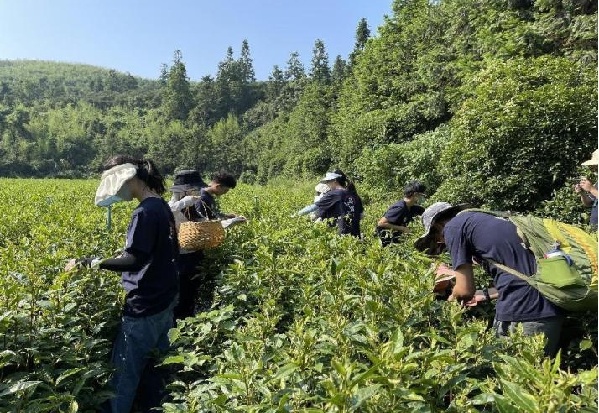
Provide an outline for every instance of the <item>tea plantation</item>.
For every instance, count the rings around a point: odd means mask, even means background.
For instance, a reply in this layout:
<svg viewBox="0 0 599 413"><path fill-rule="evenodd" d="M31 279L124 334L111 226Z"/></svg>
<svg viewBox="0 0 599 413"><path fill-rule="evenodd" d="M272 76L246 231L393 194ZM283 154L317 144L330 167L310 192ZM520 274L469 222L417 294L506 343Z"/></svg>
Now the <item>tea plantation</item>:
<svg viewBox="0 0 599 413"><path fill-rule="evenodd" d="M172 351L164 361L173 374L163 409L167 412L540 412L597 411L597 314L578 314L570 320L579 330L566 353L554 360L542 359L542 340L518 335L499 341L487 328L494 311L492 304L465 309L456 304L434 300L431 259L414 250L410 241L384 249L373 235L375 222L399 193L380 201L376 194L364 194L366 214L362 224L364 240L338 236L324 225L290 215L311 201L313 183L282 182L268 186L239 186L221 199L223 210L246 215L250 223L230 229L222 247L207 252L202 274L214 280L214 294L197 316L182 321L171 331ZM0 412L93 412L109 396L106 383L112 371L108 359L118 323L123 295L118 274L94 270L63 272L67 258L86 256L111 256L122 248L129 216L137 202L115 204L112 213L112 230L106 228L106 211L93 205L93 195L98 181L0 179L0 203L3 209L0 234ZM490 281L478 273L480 288ZM423 228L414 224L413 239Z"/></svg>

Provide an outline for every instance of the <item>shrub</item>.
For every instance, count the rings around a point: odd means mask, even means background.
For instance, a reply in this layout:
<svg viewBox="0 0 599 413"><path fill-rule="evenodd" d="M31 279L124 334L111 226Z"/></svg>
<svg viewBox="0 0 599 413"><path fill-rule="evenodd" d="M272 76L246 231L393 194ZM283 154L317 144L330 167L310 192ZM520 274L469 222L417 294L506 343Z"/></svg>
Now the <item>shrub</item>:
<svg viewBox="0 0 599 413"><path fill-rule="evenodd" d="M597 125L596 107L597 95L594 68L584 67L562 58L543 57L529 60L516 59L505 62L489 61L487 70L471 80L475 95L464 103L451 121L451 142L442 154L439 172L446 178L435 197L452 202L467 201L501 210L531 211L537 208L541 202L550 199L553 191L563 186L566 180L573 175L581 161L588 158L596 147Z"/></svg>

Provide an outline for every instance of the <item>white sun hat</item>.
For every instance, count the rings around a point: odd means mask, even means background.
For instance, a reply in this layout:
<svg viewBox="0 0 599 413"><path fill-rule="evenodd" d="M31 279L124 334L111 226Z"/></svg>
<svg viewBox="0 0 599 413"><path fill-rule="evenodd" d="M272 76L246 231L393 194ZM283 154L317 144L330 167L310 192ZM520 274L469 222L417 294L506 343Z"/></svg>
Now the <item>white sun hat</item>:
<svg viewBox="0 0 599 413"><path fill-rule="evenodd" d="M114 203L119 202L124 200L122 194L119 197L119 192L125 183L137 174L137 167L130 163L118 165L106 171L102 174L101 182L96 191L95 198L95 203L97 206L106 207Z"/></svg>
<svg viewBox="0 0 599 413"><path fill-rule="evenodd" d="M587 166L598 165L599 163L599 149L594 151L590 159L582 163L581 165Z"/></svg>
<svg viewBox="0 0 599 413"><path fill-rule="evenodd" d="M329 182L341 177L343 176L334 172L327 172L324 177L320 181L320 183L324 183Z"/></svg>

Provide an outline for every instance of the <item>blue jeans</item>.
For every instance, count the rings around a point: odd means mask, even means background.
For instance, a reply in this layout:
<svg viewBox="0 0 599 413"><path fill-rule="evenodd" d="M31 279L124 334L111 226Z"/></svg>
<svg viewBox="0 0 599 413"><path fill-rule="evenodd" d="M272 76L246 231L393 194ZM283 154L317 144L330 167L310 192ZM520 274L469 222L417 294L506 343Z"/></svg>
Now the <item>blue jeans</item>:
<svg viewBox="0 0 599 413"><path fill-rule="evenodd" d="M116 370L110 383L115 395L108 403L111 407L106 411L114 413L126 413L130 412L138 390L144 393L143 400L150 406L144 406L144 410L159 406L164 388L164 384L159 372L155 367L159 354L167 351L169 347L168 330L173 327L173 309L177 301L176 298L169 307L161 312L154 315L139 318L127 316L123 316L120 330L113 347L112 362Z"/></svg>
<svg viewBox="0 0 599 413"><path fill-rule="evenodd" d="M544 349L545 356L554 357L559 349L560 339L564 318L562 315L533 321L516 322L502 321L495 320L494 323L495 330L498 337L503 337L507 336L514 331L518 324L521 324L523 329L523 334L529 336L540 334L544 334L546 341Z"/></svg>

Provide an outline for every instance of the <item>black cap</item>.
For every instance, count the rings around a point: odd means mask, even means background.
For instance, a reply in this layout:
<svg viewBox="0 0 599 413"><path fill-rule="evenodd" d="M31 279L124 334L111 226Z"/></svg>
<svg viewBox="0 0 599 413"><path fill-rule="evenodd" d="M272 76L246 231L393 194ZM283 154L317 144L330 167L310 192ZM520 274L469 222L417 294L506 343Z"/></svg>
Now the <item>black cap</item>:
<svg viewBox="0 0 599 413"><path fill-rule="evenodd" d="M201 177L197 170L181 170L175 174L174 185L170 189L171 192L185 192L194 189L200 189L207 186Z"/></svg>

